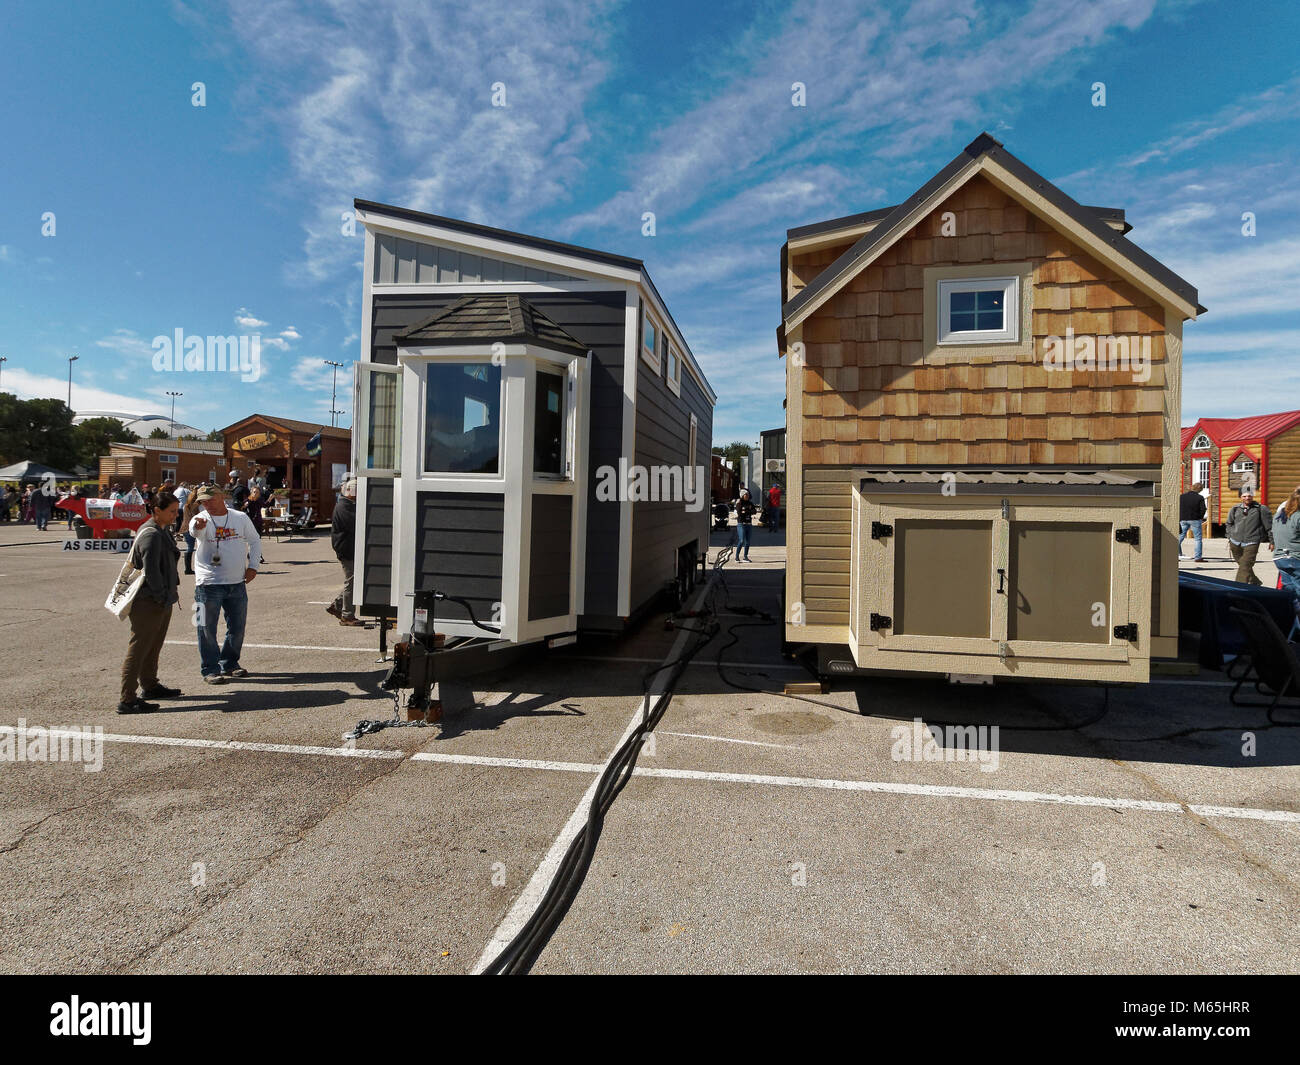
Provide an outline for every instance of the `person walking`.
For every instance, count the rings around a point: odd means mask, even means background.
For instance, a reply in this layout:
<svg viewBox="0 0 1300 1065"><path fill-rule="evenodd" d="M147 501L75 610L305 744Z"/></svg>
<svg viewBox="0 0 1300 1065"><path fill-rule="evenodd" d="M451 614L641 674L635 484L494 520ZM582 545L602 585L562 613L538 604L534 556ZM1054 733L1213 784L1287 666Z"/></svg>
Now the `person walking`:
<svg viewBox="0 0 1300 1065"><path fill-rule="evenodd" d="M205 683L223 684L227 677L245 677L249 672L239 664L246 624L248 601L246 585L256 578L261 559L261 540L248 516L227 506L223 490L216 486L207 486L196 493L196 501L202 508L188 524L196 545L195 621L198 637L202 676ZM217 644L217 623L220 614L225 616L226 632L223 644Z"/></svg>
<svg viewBox="0 0 1300 1065"><path fill-rule="evenodd" d="M1182 544L1189 531L1193 533L1195 541L1195 552L1192 561L1197 562L1203 561L1203 526L1207 511L1205 499L1202 493L1203 483L1197 482L1186 492L1182 493L1179 500L1180 520L1179 557L1183 559Z"/></svg>
<svg viewBox="0 0 1300 1065"><path fill-rule="evenodd" d="M32 501L34 520L38 531L46 531L52 512L56 489L53 481L47 481L41 485L34 488Z"/></svg>
<svg viewBox="0 0 1300 1065"><path fill-rule="evenodd" d="M1291 593L1298 618L1300 618L1300 488L1297 488L1279 508L1273 519L1272 530L1274 545L1274 563L1279 573L1283 586Z"/></svg>
<svg viewBox="0 0 1300 1065"><path fill-rule="evenodd" d="M205 486L199 486L189 494L180 518L180 524L186 545L184 574L194 575L193 561L196 547L194 538L190 531L190 523L196 515L199 505L197 494Z"/></svg>
<svg viewBox="0 0 1300 1065"><path fill-rule="evenodd" d="M253 487L249 491L243 509L252 522L260 539L264 535L264 505L260 488ZM265 563L268 561L267 557L263 554L261 562Z"/></svg>
<svg viewBox="0 0 1300 1065"><path fill-rule="evenodd" d="M768 492L768 499L771 517L769 527L771 531L779 531L781 524L782 487L778 482L774 481Z"/></svg>
<svg viewBox="0 0 1300 1065"><path fill-rule="evenodd" d="M121 715L156 711L160 706L147 700L179 697L182 691L162 685L158 676L158 661L170 622L173 607L179 603L177 565L179 553L170 529L179 512L179 504L169 492L161 492L157 498L154 515L139 528L129 556L133 565L144 572L144 584L131 602L128 616L131 634L122 668L120 699L116 712ZM137 694L137 686L143 686L143 694Z"/></svg>
<svg viewBox="0 0 1300 1065"><path fill-rule="evenodd" d="M1253 569L1261 544L1267 542L1272 548L1272 515L1267 509L1255 502L1253 489L1247 487L1242 490L1240 502L1232 507L1227 518L1226 530L1229 541L1229 551L1238 568L1235 581L1253 585L1262 585Z"/></svg>
<svg viewBox="0 0 1300 1065"><path fill-rule="evenodd" d="M357 485L356 479L348 479L341 487L339 500L334 510L331 525L331 541L334 552L343 569L344 581L341 591L327 607L326 611L339 619L342 626L363 626L364 622L356 617L353 596L354 554L356 514L355 500Z"/></svg>
<svg viewBox="0 0 1300 1065"><path fill-rule="evenodd" d="M176 535L183 535L186 531L186 527L181 523L185 520L184 513L188 500L192 492L188 482L182 482L173 493L179 502L181 509L181 517L178 518L175 530Z"/></svg>
<svg viewBox="0 0 1300 1065"><path fill-rule="evenodd" d="M736 552L737 563L750 561L749 557L750 541L753 517L757 510L756 506L750 501L750 492L746 489L742 489L736 505L737 527L737 536L738 540Z"/></svg>

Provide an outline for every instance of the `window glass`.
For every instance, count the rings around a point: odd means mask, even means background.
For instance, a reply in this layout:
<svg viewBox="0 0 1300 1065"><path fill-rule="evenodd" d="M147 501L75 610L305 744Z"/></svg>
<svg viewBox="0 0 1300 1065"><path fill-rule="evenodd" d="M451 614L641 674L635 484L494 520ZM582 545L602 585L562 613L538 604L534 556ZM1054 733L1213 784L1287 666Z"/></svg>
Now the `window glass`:
<svg viewBox="0 0 1300 1065"><path fill-rule="evenodd" d="M534 472L560 476L563 472L564 407L563 400L565 380L561 375L539 371L537 377L535 404Z"/></svg>
<svg viewBox="0 0 1300 1065"><path fill-rule="evenodd" d="M400 378L398 374L385 372L370 372L368 376L368 428L365 443L365 469L394 470L398 468L398 439L397 426L400 397Z"/></svg>
<svg viewBox="0 0 1300 1065"><path fill-rule="evenodd" d="M653 355L656 354L657 332L654 324L647 313L644 320L643 343L646 350Z"/></svg>
<svg viewBox="0 0 1300 1065"><path fill-rule="evenodd" d="M950 331L957 332L980 330L1003 330L1005 320L1005 292L1001 288L994 290L962 291L952 292L950 298Z"/></svg>
<svg viewBox="0 0 1300 1065"><path fill-rule="evenodd" d="M496 474L499 470L501 374L500 367L485 363L430 363L426 373L424 468L428 473L469 473Z"/></svg>

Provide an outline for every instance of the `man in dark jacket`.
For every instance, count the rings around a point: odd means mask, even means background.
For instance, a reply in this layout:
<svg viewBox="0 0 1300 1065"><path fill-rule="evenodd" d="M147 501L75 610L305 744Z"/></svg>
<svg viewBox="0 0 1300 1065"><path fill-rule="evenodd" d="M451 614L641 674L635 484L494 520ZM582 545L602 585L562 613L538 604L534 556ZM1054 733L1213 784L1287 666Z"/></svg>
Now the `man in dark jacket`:
<svg viewBox="0 0 1300 1065"><path fill-rule="evenodd" d="M1193 533L1195 540L1195 552L1193 561L1198 562L1203 561L1203 526L1207 511L1205 499L1201 493L1204 485L1198 481L1192 485L1190 490L1180 495L1180 524L1179 555L1182 559L1181 546L1189 531Z"/></svg>
<svg viewBox="0 0 1300 1065"><path fill-rule="evenodd" d="M1253 490L1249 487L1242 490L1240 503L1231 508L1226 524L1230 555L1238 565L1236 582L1258 585L1263 584L1255 574L1253 568L1261 544L1267 541L1272 549L1272 514L1268 509L1255 502Z"/></svg>
<svg viewBox="0 0 1300 1065"><path fill-rule="evenodd" d="M344 571L344 583L341 591L327 608L327 612L339 618L342 626L363 626L364 622L356 617L353 599L353 572L356 514L355 498L357 485L355 479L349 479L341 487L339 500L334 509L331 526L332 547Z"/></svg>
<svg viewBox="0 0 1300 1065"><path fill-rule="evenodd" d="M153 516L140 527L131 551L132 565L144 571L144 583L131 603L128 617L131 628L131 635L122 669L120 700L116 711L120 714L150 712L159 709L158 704L145 701L150 698L176 698L182 693L178 690L166 687L158 679L158 660L168 629L172 612L178 601L178 549L171 531L179 512L179 502L166 490L157 493ZM143 686L143 696L137 695L137 683Z"/></svg>

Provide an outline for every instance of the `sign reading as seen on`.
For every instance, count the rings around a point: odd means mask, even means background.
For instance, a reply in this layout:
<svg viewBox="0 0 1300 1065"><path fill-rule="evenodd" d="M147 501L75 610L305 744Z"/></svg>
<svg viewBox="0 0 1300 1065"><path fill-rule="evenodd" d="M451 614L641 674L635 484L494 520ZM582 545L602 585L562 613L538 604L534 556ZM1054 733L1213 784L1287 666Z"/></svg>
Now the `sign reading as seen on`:
<svg viewBox="0 0 1300 1065"><path fill-rule="evenodd" d="M84 539L68 538L63 541L62 551L87 554L92 553L124 553L130 550L134 540L129 537L115 537L102 539Z"/></svg>

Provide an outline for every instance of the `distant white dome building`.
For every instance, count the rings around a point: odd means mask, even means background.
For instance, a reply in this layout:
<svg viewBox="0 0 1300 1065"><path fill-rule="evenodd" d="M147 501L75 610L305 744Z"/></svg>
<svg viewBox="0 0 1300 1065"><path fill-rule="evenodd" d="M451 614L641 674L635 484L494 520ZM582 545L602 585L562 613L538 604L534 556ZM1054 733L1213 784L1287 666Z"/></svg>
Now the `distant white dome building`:
<svg viewBox="0 0 1300 1065"><path fill-rule="evenodd" d="M142 439L147 439L155 429L161 428L172 438L183 436L195 436L201 439L206 438L207 432L177 421L174 427L169 417L158 414L142 414L109 410L79 410L73 418L74 425L93 418L112 418L120 421L125 427Z"/></svg>

